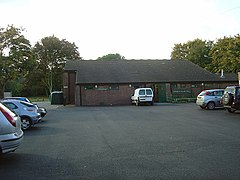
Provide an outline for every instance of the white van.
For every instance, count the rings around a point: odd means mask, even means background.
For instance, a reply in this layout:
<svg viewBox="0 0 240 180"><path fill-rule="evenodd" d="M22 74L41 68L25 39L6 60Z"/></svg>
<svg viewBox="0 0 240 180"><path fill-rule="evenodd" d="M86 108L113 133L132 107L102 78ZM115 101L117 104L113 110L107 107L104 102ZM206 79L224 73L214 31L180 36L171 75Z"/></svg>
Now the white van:
<svg viewBox="0 0 240 180"><path fill-rule="evenodd" d="M131 98L132 104L136 104L137 106L141 104L139 103L150 103L148 104L153 105L153 92L151 88L139 88L135 89L134 95Z"/></svg>

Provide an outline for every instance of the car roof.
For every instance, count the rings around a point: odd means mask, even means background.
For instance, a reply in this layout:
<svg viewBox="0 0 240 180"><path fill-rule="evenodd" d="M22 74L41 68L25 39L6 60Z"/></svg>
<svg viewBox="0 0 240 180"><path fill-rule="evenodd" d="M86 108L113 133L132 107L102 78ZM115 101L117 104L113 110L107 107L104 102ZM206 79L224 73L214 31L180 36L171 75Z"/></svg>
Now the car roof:
<svg viewBox="0 0 240 180"><path fill-rule="evenodd" d="M35 105L29 102L19 100L15 99L4 99L0 101L3 102L14 102L18 104L22 104L23 103L23 104L26 103L24 104ZM22 102L22 103L21 103L21 102Z"/></svg>
<svg viewBox="0 0 240 180"><path fill-rule="evenodd" d="M240 86L228 86L225 88L239 88Z"/></svg>
<svg viewBox="0 0 240 180"><path fill-rule="evenodd" d="M2 99L10 99L21 100L29 102L29 99L25 97L6 97Z"/></svg>
<svg viewBox="0 0 240 180"><path fill-rule="evenodd" d="M150 88L137 88L139 90L146 89L150 89L153 90Z"/></svg>
<svg viewBox="0 0 240 180"><path fill-rule="evenodd" d="M224 91L224 89L210 89L206 90L202 90L205 91L211 91L209 92L216 91Z"/></svg>

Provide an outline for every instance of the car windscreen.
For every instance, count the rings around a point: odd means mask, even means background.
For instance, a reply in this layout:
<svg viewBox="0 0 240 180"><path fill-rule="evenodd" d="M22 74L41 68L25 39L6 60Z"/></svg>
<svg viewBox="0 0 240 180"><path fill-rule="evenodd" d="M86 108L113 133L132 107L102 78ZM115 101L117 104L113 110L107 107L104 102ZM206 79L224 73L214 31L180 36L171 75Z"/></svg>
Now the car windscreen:
<svg viewBox="0 0 240 180"><path fill-rule="evenodd" d="M235 88L226 88L224 92L225 93L235 94Z"/></svg>
<svg viewBox="0 0 240 180"><path fill-rule="evenodd" d="M4 103L0 103L0 107L4 110L10 114L12 115L10 116L17 116L17 115L8 105Z"/></svg>
<svg viewBox="0 0 240 180"><path fill-rule="evenodd" d="M35 105L33 105L33 104L22 101L20 103L28 107L35 107Z"/></svg>
<svg viewBox="0 0 240 180"><path fill-rule="evenodd" d="M147 95L152 95L152 91L149 89L147 89L146 92Z"/></svg>
<svg viewBox="0 0 240 180"><path fill-rule="evenodd" d="M201 96L205 96L205 95L209 96L213 96L214 95L213 92L209 91L203 91L198 95Z"/></svg>
<svg viewBox="0 0 240 180"><path fill-rule="evenodd" d="M240 90L239 86L236 90L237 97L238 96L240 96Z"/></svg>
<svg viewBox="0 0 240 180"><path fill-rule="evenodd" d="M145 90L139 90L139 95L145 95Z"/></svg>

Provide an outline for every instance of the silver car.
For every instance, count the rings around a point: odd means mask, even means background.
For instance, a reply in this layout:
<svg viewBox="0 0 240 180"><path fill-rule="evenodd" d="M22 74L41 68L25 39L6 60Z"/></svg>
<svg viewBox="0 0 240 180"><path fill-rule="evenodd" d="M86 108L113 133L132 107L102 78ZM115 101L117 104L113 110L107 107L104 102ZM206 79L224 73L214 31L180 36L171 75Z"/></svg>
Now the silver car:
<svg viewBox="0 0 240 180"><path fill-rule="evenodd" d="M19 146L21 143L23 139L23 132L21 129L21 124L20 117L16 114L1 103L0 104L0 154L2 154L15 151Z"/></svg>
<svg viewBox="0 0 240 180"><path fill-rule="evenodd" d="M210 110L212 110L216 108L217 107L223 107L221 103L221 97L222 97L224 93L224 89L213 89L211 90L205 90L200 93L197 97L196 104L200 106L202 109L206 109L206 108Z"/></svg>
<svg viewBox="0 0 240 180"><path fill-rule="evenodd" d="M24 97L6 97L2 99L5 100L15 100L24 101L30 103L32 103L28 98ZM47 112L46 108L42 107L38 107L38 105L36 104L34 104L38 110L41 115L41 117L44 117L47 113Z"/></svg>
<svg viewBox="0 0 240 180"><path fill-rule="evenodd" d="M4 100L1 102L9 107L19 115L21 119L22 129L25 130L29 129L29 128L35 124L37 124L40 120L41 122L41 116L38 110L34 104L23 101L13 100Z"/></svg>

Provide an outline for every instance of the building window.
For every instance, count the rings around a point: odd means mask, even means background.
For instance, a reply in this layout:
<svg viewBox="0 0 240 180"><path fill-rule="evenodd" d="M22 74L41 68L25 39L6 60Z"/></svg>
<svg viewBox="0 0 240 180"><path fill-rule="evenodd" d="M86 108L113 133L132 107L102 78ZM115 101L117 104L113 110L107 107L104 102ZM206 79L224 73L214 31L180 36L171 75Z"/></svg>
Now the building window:
<svg viewBox="0 0 240 180"><path fill-rule="evenodd" d="M174 83L170 86L173 88L189 88L192 86L189 84L182 83L180 84L181 83L176 84Z"/></svg>
<svg viewBox="0 0 240 180"><path fill-rule="evenodd" d="M93 86L84 86L84 90L92 90L96 87Z"/></svg>
<svg viewBox="0 0 240 180"><path fill-rule="evenodd" d="M95 90L104 91L108 90L108 86L97 86L96 85Z"/></svg>
<svg viewBox="0 0 240 180"><path fill-rule="evenodd" d="M119 90L119 86L117 85L111 85L110 87L109 85L109 90Z"/></svg>
<svg viewBox="0 0 240 180"><path fill-rule="evenodd" d="M193 88L197 88L202 86L199 84L192 84L191 87Z"/></svg>
<svg viewBox="0 0 240 180"><path fill-rule="evenodd" d="M119 90L119 86L117 85L90 85L88 86L84 86L84 90L97 90L101 91L114 90Z"/></svg>
<svg viewBox="0 0 240 180"><path fill-rule="evenodd" d="M214 87L213 83L206 83L205 86L206 89L210 89L214 88Z"/></svg>

